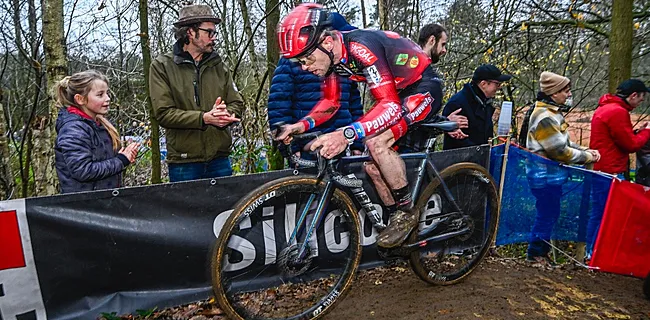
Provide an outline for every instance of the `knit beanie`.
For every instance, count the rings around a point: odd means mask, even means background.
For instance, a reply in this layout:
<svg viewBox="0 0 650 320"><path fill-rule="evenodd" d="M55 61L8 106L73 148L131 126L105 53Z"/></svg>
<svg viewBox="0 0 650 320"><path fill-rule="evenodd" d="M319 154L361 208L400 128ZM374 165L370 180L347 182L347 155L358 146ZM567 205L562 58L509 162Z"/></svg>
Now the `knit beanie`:
<svg viewBox="0 0 650 320"><path fill-rule="evenodd" d="M558 92L562 89L566 87L570 82L569 78L547 71L541 72L540 81L540 88L542 92L549 96Z"/></svg>

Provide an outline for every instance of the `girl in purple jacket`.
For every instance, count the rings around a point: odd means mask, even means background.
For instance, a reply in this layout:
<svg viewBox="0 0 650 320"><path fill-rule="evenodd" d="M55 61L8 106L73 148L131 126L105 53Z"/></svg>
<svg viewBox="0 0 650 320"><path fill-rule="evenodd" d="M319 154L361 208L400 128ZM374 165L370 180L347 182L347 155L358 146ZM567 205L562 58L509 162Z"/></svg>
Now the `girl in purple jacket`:
<svg viewBox="0 0 650 320"><path fill-rule="evenodd" d="M132 143L121 149L120 137L116 129L105 117L109 110L110 102L108 80L103 74L94 70L89 70L65 77L55 85L54 92L57 101L61 107L56 124L55 165L60 183L62 193L86 191L115 188L120 187L121 181L121 173L124 168L135 161L139 147L139 143Z"/></svg>

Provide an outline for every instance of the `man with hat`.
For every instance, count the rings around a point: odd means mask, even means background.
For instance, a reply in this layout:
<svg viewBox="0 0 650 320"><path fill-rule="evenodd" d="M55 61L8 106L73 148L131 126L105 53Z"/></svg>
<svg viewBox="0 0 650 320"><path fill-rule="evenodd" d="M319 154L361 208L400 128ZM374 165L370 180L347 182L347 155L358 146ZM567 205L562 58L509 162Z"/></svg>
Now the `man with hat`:
<svg viewBox="0 0 650 320"><path fill-rule="evenodd" d="M565 121L563 113L569 111L572 99L571 87L569 78L550 72L544 71L540 77L540 90L537 95L537 99L527 121L529 125L526 146L530 151L552 160L566 164L582 164L596 162L601 158L599 152L582 147L571 141L568 130L569 125ZM556 163L530 157L526 164L527 179L533 195L536 199L537 214L531 231L527 253L527 261L545 266L554 264L548 256L550 249L549 244L553 227L559 218L563 184L567 181L568 172Z"/></svg>
<svg viewBox="0 0 650 320"><path fill-rule="evenodd" d="M602 159L594 165L594 170L596 170L615 175L622 179L628 174L629 154L641 150L650 139L650 125L647 121L639 131L634 131L630 116L630 112L640 105L650 91L643 82L637 79L629 79L624 81L618 86L615 94L604 94L599 101L599 105L592 118L591 126L590 147L599 151ZM592 189L592 212L587 229L588 254L595 241L606 202L601 199L606 199L609 191L609 185L601 185L593 184Z"/></svg>
<svg viewBox="0 0 650 320"><path fill-rule="evenodd" d="M466 117L468 122L468 128L461 130L466 136L461 139L455 139L447 135L444 136L443 148L444 150L466 147L485 144L493 135L493 119L494 109L492 105L492 100L503 83L511 79L510 75L502 74L500 70L495 66L490 64L483 64L477 68L474 72L471 82L464 85L463 89L450 98L443 110L443 115L447 116L453 113L460 108L461 110L459 114Z"/></svg>
<svg viewBox="0 0 650 320"><path fill-rule="evenodd" d="M166 130L167 154L170 181L172 182L232 175L232 169L229 158L232 139L229 126L239 120L236 115L241 115L243 108L243 99L235 87L231 73L215 50L216 26L221 21L208 5L189 5L180 9L179 20L174 23L175 44L172 51L157 57L151 64L149 81L150 92L154 115Z"/></svg>

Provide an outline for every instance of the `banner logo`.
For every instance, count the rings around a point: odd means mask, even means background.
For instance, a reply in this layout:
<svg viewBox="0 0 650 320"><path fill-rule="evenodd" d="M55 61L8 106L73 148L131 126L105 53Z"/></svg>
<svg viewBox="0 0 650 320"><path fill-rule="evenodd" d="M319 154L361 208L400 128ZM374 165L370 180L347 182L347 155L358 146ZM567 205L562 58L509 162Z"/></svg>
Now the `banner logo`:
<svg viewBox="0 0 650 320"><path fill-rule="evenodd" d="M15 319L20 320L47 319L35 265L25 210L24 199L0 202L0 319Z"/></svg>

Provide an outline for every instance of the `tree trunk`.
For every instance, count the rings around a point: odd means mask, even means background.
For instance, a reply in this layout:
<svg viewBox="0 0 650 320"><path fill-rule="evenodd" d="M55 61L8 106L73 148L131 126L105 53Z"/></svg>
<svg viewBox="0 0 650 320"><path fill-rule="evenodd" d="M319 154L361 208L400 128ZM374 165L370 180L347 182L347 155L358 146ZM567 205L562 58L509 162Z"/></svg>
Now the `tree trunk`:
<svg viewBox="0 0 650 320"><path fill-rule="evenodd" d="M58 189L58 182L54 166L54 125L58 112L58 108L54 99L49 99L49 109L41 116L35 118L34 137L34 161L33 165L35 180L35 194L39 196L55 194ZM67 74L66 43L64 33L63 0L48 0L42 2L43 18L43 40L47 78L46 87L52 86Z"/></svg>
<svg viewBox="0 0 650 320"><path fill-rule="evenodd" d="M266 0L266 6L267 10L273 10L268 15L266 21L266 33L267 43L266 47L267 59L267 76L270 77L275 69L279 58L279 45L277 39L276 28L280 18L280 15L278 7L278 0ZM278 170L284 168L284 159L275 146L273 144L267 155L267 158L270 170Z"/></svg>
<svg viewBox="0 0 650 320"><path fill-rule="evenodd" d="M3 106L0 102L0 200L5 200L12 197L14 189L14 181L11 169L10 153L9 150L8 139L6 135L7 131L5 114Z"/></svg>
<svg viewBox="0 0 650 320"><path fill-rule="evenodd" d="M360 1L361 8L362 20L362 28L366 28L367 26L366 10L365 5L365 1Z"/></svg>
<svg viewBox="0 0 650 320"><path fill-rule="evenodd" d="M230 40L230 36L232 33L228 31L227 27L228 23L227 24L228 10L228 0L222 0L222 7L221 18L224 20L217 26L221 27L222 31L223 38L225 51L227 56L230 57L233 47L231 44Z"/></svg>
<svg viewBox="0 0 650 320"><path fill-rule="evenodd" d="M623 81L631 77L633 30L633 0L617 0L613 2L612 13L611 32L609 38L609 84L608 86L610 93L614 93L618 85Z"/></svg>
<svg viewBox="0 0 650 320"><path fill-rule="evenodd" d="M161 183L161 168L160 145L160 135L159 124L153 113L149 89L149 75L151 60L150 44L148 18L148 0L139 0L140 39L143 61L143 66L145 85L145 91L147 98L147 108L149 115L151 126L150 142L152 155L151 156L151 164L152 168L151 177L151 183L156 184Z"/></svg>
<svg viewBox="0 0 650 320"><path fill-rule="evenodd" d="M383 30L390 30L390 24L388 12L388 1L390 0L378 0L379 23L380 29Z"/></svg>
<svg viewBox="0 0 650 320"><path fill-rule="evenodd" d="M250 21L250 18L246 2L245 0L239 0L239 3L241 10L244 27L245 34L247 35L248 39L252 39L254 37ZM249 55L251 66L257 66L257 56L255 52L255 41L249 41L249 45L247 49ZM260 76L258 72L253 72L253 76L258 84L260 83Z"/></svg>

